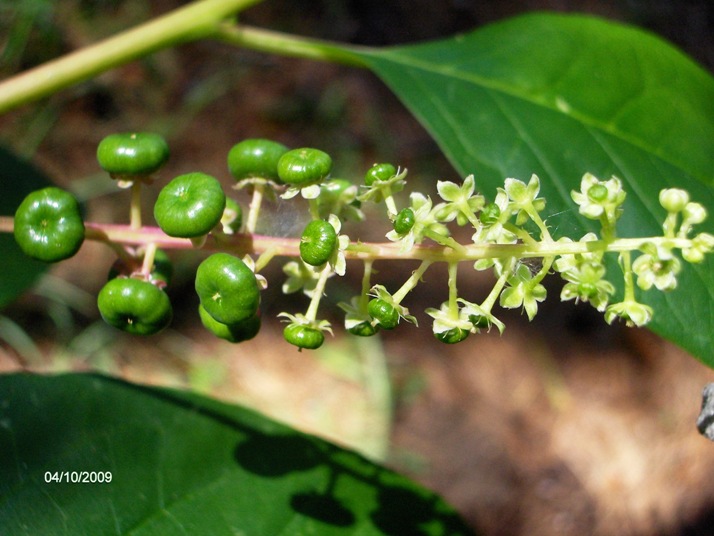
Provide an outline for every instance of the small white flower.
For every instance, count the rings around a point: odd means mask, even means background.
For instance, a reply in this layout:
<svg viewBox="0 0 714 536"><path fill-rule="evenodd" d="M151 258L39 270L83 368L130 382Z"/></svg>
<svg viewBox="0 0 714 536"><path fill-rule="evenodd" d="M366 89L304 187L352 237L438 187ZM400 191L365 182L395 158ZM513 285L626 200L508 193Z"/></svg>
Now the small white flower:
<svg viewBox="0 0 714 536"><path fill-rule="evenodd" d="M435 209L436 218L441 222L448 222L456 219L458 225L464 225L469 222L476 221L475 213L480 210L484 205L484 198L480 195L474 195L475 186L474 175L469 175L460 186L455 183L448 181L437 181L437 190L440 196L446 203L440 203Z"/></svg>
<svg viewBox="0 0 714 536"><path fill-rule="evenodd" d="M606 181L601 181L596 177L590 173L586 173L581 180L580 192L572 191L571 196L575 203L579 205L579 212L586 217L592 219L599 219L604 215L612 224L618 219L622 212L621 206L625 199L626 194L622 187L620 179L614 176L610 179Z"/></svg>
<svg viewBox="0 0 714 536"><path fill-rule="evenodd" d="M650 289L654 285L658 290L667 291L676 288L677 284L676 276L681 271L681 263L672 253L671 249L661 246L656 246L653 244L646 244L642 249L643 253L632 263L632 271L638 276L637 284L641 289L646 290Z"/></svg>

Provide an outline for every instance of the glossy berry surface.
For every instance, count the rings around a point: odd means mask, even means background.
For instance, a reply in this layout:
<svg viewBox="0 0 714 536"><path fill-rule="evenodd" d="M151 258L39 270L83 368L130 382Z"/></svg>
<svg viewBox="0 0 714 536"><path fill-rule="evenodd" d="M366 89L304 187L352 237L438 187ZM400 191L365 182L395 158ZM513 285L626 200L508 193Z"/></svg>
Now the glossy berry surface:
<svg viewBox="0 0 714 536"><path fill-rule="evenodd" d="M373 165L367 172L365 176L365 185L371 186L376 181L385 181L395 176L397 172L396 168L392 164L384 163Z"/></svg>
<svg viewBox="0 0 714 536"><path fill-rule="evenodd" d="M369 322L363 322L352 327L348 331L352 334L358 336L367 337L375 335L379 330L378 326L374 326Z"/></svg>
<svg viewBox="0 0 714 536"><path fill-rule="evenodd" d="M439 333L435 333L435 337L440 341L444 343L450 344L454 344L460 342L464 340L468 337L470 332L466 330L459 328L452 328L452 329Z"/></svg>
<svg viewBox="0 0 714 536"><path fill-rule="evenodd" d="M301 187L321 182L329 176L332 166L332 159L328 154L320 150L311 148L301 148L291 150L282 155L278 163L278 173L280 181L291 186Z"/></svg>
<svg viewBox="0 0 714 536"><path fill-rule="evenodd" d="M370 300L368 307L368 312L371 317L377 320L379 327L388 330L394 329L399 324L399 313L396 308L384 300L377 298Z"/></svg>
<svg viewBox="0 0 714 536"><path fill-rule="evenodd" d="M205 328L216 336L229 342L234 343L242 342L254 338L258 333L261 326L261 318L259 314L254 315L234 324L226 324L219 322L214 318L204 309L202 305L199 305L199 315L202 323Z"/></svg>
<svg viewBox="0 0 714 536"><path fill-rule="evenodd" d="M306 227L302 235L299 248L301 257L305 263L314 266L320 266L326 263L332 255L337 245L337 234L334 228L329 222L322 220L312 220Z"/></svg>
<svg viewBox="0 0 714 536"><path fill-rule="evenodd" d="M198 172L178 176L171 181L161 190L154 207L154 215L158 224L167 235L175 237L191 238L205 235L213 229L220 221L226 205L226 198L220 183L212 176Z"/></svg>
<svg viewBox="0 0 714 536"><path fill-rule="evenodd" d="M201 304L208 314L220 323L231 325L242 321L257 314L260 303L260 290L254 273L242 260L227 253L216 253L202 261L196 272L195 287Z"/></svg>
<svg viewBox="0 0 714 536"><path fill-rule="evenodd" d="M289 149L282 144L271 140L258 138L242 140L232 147L228 154L227 160L230 173L237 180L249 178L260 178L278 181L278 161Z"/></svg>
<svg viewBox="0 0 714 536"><path fill-rule="evenodd" d="M412 208L407 207L401 210L397 215L393 223L393 227L396 233L403 235L409 232L413 227L415 223L415 214Z"/></svg>
<svg viewBox="0 0 714 536"><path fill-rule="evenodd" d="M119 277L111 280L103 287L98 296L97 304L102 318L109 324L125 332L138 335L151 335L159 332L170 324L172 317L172 308L168 297L165 292L149 282L139 279Z"/></svg>
<svg viewBox="0 0 714 536"><path fill-rule="evenodd" d="M29 194L22 202L15 213L13 233L16 241L26 255L45 262L57 262L73 256L80 248L84 240L85 229L78 203L72 195L56 187L48 187Z"/></svg>
<svg viewBox="0 0 714 536"><path fill-rule="evenodd" d="M283 332L284 338L287 342L301 349L318 349L324 342L325 337L321 330L304 325L298 324L290 324L285 327Z"/></svg>
<svg viewBox="0 0 714 536"><path fill-rule="evenodd" d="M164 138L158 134L146 132L139 132L135 133L120 133L112 134L102 139L97 148L97 160L102 168L116 178L129 179L133 177L148 176L155 172L165 164L169 156L169 148Z"/></svg>

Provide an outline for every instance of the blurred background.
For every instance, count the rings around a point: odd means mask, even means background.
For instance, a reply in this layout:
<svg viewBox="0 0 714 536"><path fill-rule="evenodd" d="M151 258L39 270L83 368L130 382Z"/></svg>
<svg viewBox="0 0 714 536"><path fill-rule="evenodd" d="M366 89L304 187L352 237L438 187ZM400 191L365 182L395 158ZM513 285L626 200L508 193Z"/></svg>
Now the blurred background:
<svg viewBox="0 0 714 536"><path fill-rule="evenodd" d="M714 535L714 446L695 431L701 390L714 374L690 356L646 331L607 325L590 307L557 303L558 282L550 282L551 299L532 323L515 312L499 314L508 326L504 334L481 334L453 347L434 341L424 309L439 305L446 295L445 271L435 266L406 301L425 328L406 325L372 340L344 336L336 304L358 292L362 267L353 265L345 278L331 280L323 311L338 329L320 351L300 353L283 341L276 313L305 311L305 296L281 296L282 263L275 259L264 272L270 283L263 299L264 328L257 339L235 346L211 337L199 323L192 276L202 253L174 254L176 276L169 290L176 311L173 327L149 340L126 336L101 322L94 302L114 258L107 247L87 243L77 257L52 268L26 295L0 313L0 371L98 370L136 381L189 388L254 407L282 421L350 447L407 474L440 493L486 535ZM358 181L372 163L386 161L409 168L413 187L434 195L436 179L461 180L420 125L373 75L360 69L264 55L205 41L163 51L0 117L0 142L33 162L43 172L86 202L89 220L104 222L128 221L128 196L101 172L94 157L97 143L108 133L144 129L164 134L173 153L156 186L180 173L203 170L230 186L225 160L230 146L247 137L268 137L291 146L315 146L332 154L336 175ZM241 22L287 32L370 46L390 46L444 37L531 10L581 12L641 26L671 41L711 71L714 67L714 8L710 1L568 0L491 1L459 0L268 0L241 15ZM185 3L171 0L25 0L0 0L0 76L5 77L96 41ZM262 231L285 236L297 236L305 223L303 213L282 202L268 207L274 216ZM493 282L488 274L463 274L459 289L466 295L485 296ZM376 263L381 283L392 289L401 284L413 267ZM387 230L371 226L346 230L351 237L380 241ZM145 218L150 221L152 194L146 196Z"/></svg>

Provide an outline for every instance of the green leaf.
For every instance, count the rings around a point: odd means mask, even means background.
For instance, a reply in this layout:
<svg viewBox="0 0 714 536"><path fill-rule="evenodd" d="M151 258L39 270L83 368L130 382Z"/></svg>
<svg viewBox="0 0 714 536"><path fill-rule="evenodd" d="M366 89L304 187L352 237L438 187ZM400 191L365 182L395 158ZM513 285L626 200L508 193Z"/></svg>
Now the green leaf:
<svg viewBox="0 0 714 536"><path fill-rule="evenodd" d="M452 509L432 493L358 455L318 439L294 431L247 410L190 393L139 386L101 376L74 374L51 376L16 374L0 376L0 521L4 534L105 535L207 534L216 535L375 534L471 534ZM83 471L112 475L109 483L66 483L66 471L70 478Z"/></svg>
<svg viewBox="0 0 714 536"><path fill-rule="evenodd" d="M33 191L50 185L49 181L35 168L0 145L0 186L2 190L0 197L0 215L12 216L26 195ZM23 254L11 233L0 233L0 257L2 261L3 275L0 279L0 309L18 296L34 282L38 276L47 269L47 265L32 259Z"/></svg>
<svg viewBox="0 0 714 536"><path fill-rule="evenodd" d="M712 211L714 204L714 79L685 55L659 38L634 28L579 15L530 14L485 27L469 34L437 42L379 50L363 50L357 52L391 88L433 136L462 176L473 173L484 194L491 199L506 176L527 180L533 172L541 177L543 195L548 201L549 224L556 237L566 235L578 238L595 227L580 218L569 195L586 171L604 179L614 175L622 179L628 194L618 232L622 236L660 235L664 212L657 202L660 189L674 186L687 189L693 198ZM649 292L640 298L656 310L651 329L683 347L710 366L714 366L714 354L710 352L714 321L711 305L714 300L714 261L710 258L701 265L685 267L678 288L670 293ZM612 261L607 269L613 282L621 279L616 262ZM713 231L711 220L700 230Z"/></svg>

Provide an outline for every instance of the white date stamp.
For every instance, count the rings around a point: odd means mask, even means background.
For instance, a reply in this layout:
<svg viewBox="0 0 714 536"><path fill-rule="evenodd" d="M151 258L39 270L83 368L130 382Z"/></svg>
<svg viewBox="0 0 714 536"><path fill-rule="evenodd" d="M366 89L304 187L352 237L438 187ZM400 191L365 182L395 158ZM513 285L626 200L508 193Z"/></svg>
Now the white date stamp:
<svg viewBox="0 0 714 536"><path fill-rule="evenodd" d="M111 471L46 471L44 474L44 481L47 483L72 483L83 484L106 483L111 483L113 475Z"/></svg>

